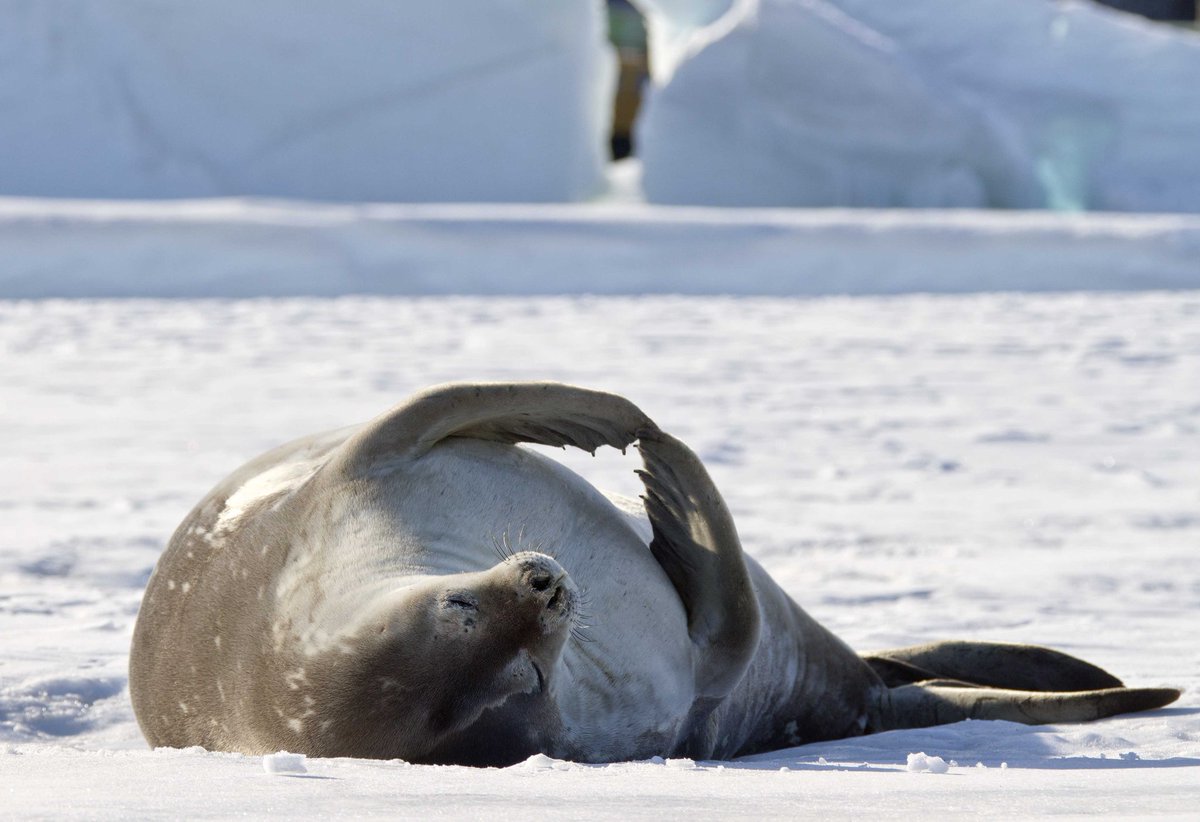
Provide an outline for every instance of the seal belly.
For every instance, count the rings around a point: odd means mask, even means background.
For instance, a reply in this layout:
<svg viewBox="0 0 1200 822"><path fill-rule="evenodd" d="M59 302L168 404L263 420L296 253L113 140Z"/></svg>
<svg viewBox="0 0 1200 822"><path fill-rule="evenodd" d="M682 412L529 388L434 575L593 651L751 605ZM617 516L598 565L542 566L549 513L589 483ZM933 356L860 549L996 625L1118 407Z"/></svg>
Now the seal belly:
<svg viewBox="0 0 1200 822"><path fill-rule="evenodd" d="M394 482L382 478L379 510L394 512L387 528L397 542L421 547L408 560L430 575L485 569L509 553L535 549L557 559L582 591L581 621L563 649L551 695L557 713L555 733L544 741L544 753L583 762L667 754L694 697L690 676L693 649L687 637L686 615L673 586L648 549L649 527L638 501L605 495L565 466L534 451L471 439L452 439L439 444ZM437 510L437 518L415 513Z"/></svg>

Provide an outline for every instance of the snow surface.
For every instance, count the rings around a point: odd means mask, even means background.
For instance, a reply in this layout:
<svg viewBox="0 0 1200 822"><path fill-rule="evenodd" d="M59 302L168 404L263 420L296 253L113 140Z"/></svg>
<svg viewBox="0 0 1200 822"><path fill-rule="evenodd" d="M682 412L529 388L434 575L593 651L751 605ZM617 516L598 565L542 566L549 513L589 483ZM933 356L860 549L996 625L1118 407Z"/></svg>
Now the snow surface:
<svg viewBox="0 0 1200 822"><path fill-rule="evenodd" d="M67 197L187 197L250 194L341 200L561 201L588 198L602 185L616 69L599 0L486 0L410 3L376 0L298 3L288 0L173 2L147 0L0 0L0 194Z"/></svg>
<svg viewBox="0 0 1200 822"><path fill-rule="evenodd" d="M1200 60L1200 36L1085 2L1034 0L905 0L708 0L694 5L666 0L644 0L655 36L654 85L640 120L637 145L645 167L645 191L651 202L748 206L989 207L1200 212Z"/></svg>
<svg viewBox="0 0 1200 822"><path fill-rule="evenodd" d="M656 207L618 201L594 205L328 205L275 201L98 202L0 198L0 297L224 296L228 297L363 294L712 294L791 295L945 292L1164 289L1200 287L1200 215L1057 214L1040 212L723 209Z"/></svg>
<svg viewBox="0 0 1200 822"><path fill-rule="evenodd" d="M0 302L0 626L0 814L21 818L225 817L239 815L527 818L542 811L560 818L944 818L947 812L1018 818L1039 814L1192 817L1200 795L1200 293L1082 293L870 297L464 297L217 300L57 300ZM1039 727L979 721L812 745L723 763L674 760L589 767L539 758L504 770L422 767L395 762L307 759L305 774L266 774L261 757L144 749L125 690L127 649L142 587L171 530L210 486L240 462L290 437L363 420L428 383L473 379L562 379L622 392L697 449L726 495L747 549L815 616L861 650L947 637L1039 642L1078 654L1138 685L1174 685L1186 690L1175 707L1088 724ZM561 455L600 487L635 493L634 457ZM909 753L945 760L946 775L908 772Z"/></svg>

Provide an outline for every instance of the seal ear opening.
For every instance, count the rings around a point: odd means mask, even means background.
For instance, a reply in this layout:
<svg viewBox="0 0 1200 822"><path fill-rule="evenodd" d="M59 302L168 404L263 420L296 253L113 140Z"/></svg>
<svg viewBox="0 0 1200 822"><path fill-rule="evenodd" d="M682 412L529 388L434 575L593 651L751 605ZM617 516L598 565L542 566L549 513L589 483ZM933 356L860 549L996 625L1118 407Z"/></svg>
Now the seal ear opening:
<svg viewBox="0 0 1200 822"><path fill-rule="evenodd" d="M592 452L604 444L623 449L634 442L638 429L655 429L654 423L633 403L613 394L549 382L525 382L521 383L451 383L430 388L368 423L342 445L332 463L344 473L356 477L398 459L417 459L442 440L453 437L466 437L512 444L526 442L561 447L568 445Z"/></svg>

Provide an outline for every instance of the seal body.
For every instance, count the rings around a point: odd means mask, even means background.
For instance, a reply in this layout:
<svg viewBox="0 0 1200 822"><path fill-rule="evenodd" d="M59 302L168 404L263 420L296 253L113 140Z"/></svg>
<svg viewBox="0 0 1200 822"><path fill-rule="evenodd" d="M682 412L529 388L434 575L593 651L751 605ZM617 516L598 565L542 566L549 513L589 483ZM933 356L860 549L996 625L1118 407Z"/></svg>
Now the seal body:
<svg viewBox="0 0 1200 822"><path fill-rule="evenodd" d="M971 674L990 666L1007 670L1015 646L968 645L980 658L946 682L942 673L970 654L932 646L861 657L813 620L744 554L723 502L695 455L622 398L556 384L437 386L364 426L300 440L261 456L218 485L180 525L150 580L135 630L130 665L131 696L140 726L151 745L262 753L284 749L319 756L355 756L466 764L508 764L536 754L594 762L662 756L724 757L923 722L989 715L979 707L1010 691L983 691ZM606 495L554 460L515 444L521 440L594 449L603 443L623 448L637 439L645 464L643 501ZM1104 689L1138 694L1084 662L1084 668L1037 683L1045 691ZM1044 649L1033 649L1029 668L1044 668Z"/></svg>

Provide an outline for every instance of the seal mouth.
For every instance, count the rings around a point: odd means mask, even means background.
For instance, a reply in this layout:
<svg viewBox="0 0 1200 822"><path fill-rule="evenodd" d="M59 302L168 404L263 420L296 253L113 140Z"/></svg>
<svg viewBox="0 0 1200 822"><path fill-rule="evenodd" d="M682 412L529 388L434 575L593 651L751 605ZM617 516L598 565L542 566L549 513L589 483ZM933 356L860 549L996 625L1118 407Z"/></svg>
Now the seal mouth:
<svg viewBox="0 0 1200 822"><path fill-rule="evenodd" d="M545 691L546 679L541 667L536 661L531 658L530 661L537 678L537 686L534 692L537 693Z"/></svg>

